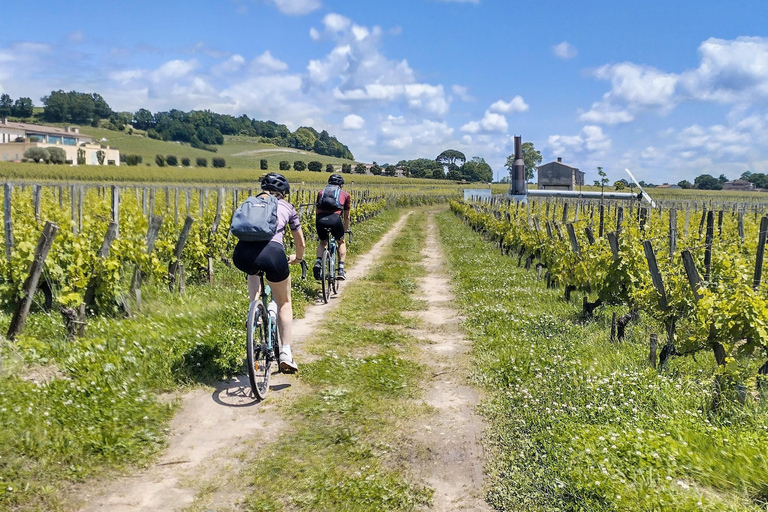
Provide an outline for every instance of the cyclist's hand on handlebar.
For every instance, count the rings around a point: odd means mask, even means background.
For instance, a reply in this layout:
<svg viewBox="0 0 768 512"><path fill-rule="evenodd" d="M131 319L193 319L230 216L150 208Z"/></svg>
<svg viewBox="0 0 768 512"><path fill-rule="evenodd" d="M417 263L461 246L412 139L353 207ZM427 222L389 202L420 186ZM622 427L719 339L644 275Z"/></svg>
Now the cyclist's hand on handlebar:
<svg viewBox="0 0 768 512"><path fill-rule="evenodd" d="M288 261L289 264L298 264L302 262L304 260L302 259L297 259L295 254L293 254L289 256Z"/></svg>

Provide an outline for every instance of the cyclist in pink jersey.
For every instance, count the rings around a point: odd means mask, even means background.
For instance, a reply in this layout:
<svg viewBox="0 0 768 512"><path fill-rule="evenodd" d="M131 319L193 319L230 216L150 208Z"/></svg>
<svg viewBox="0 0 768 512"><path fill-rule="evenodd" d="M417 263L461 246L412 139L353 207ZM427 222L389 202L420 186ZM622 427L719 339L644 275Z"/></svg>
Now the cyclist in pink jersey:
<svg viewBox="0 0 768 512"><path fill-rule="evenodd" d="M252 301L260 294L260 281L256 273L262 270L272 291L272 295L278 307L278 327L282 344L279 363L281 370L290 373L297 371L298 367L292 357L291 345L292 339L292 325L291 284L289 264L299 264L304 260L305 242L297 212L294 207L284 199L290 192L289 183L283 175L276 173L269 173L261 180L261 189L278 198L276 234L268 242L255 242L239 241L234 249L233 260L235 267L247 274L249 296ZM291 229L297 253L286 258L283 237L286 227Z"/></svg>
<svg viewBox="0 0 768 512"><path fill-rule="evenodd" d="M344 178L338 174L332 174L328 180L328 186L318 193L316 204L316 228L320 241L317 248L316 255L317 259L313 267L313 275L318 281L321 276L322 256L328 242L327 228L338 244L338 266L337 279L345 280L344 263L347 250L344 234L349 230L351 206L351 197L347 192L341 189L344 184ZM334 198L334 205L326 204L323 194L338 193ZM339 190L334 190L336 186Z"/></svg>

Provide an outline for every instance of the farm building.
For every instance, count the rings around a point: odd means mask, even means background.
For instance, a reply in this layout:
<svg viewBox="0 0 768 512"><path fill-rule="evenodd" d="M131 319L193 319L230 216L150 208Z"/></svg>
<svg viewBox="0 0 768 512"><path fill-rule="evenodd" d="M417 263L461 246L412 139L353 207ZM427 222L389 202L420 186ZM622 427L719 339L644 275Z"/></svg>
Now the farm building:
<svg viewBox="0 0 768 512"><path fill-rule="evenodd" d="M577 186L584 185L584 173L577 168L562 163L562 159L558 157L556 162L552 162L538 166L538 190L575 190Z"/></svg>
<svg viewBox="0 0 768 512"><path fill-rule="evenodd" d="M68 160L77 165L78 157L78 151L82 150L86 165L99 165L98 152L104 151L104 163L119 165L119 150L98 144L93 137L79 133L79 129L75 127L60 128L26 123L9 122L5 117L0 122L0 161L21 161L26 150L32 147L59 147L65 150Z"/></svg>
<svg viewBox="0 0 768 512"><path fill-rule="evenodd" d="M723 185L723 190L733 190L750 191L755 190L755 184L749 181L740 179L730 181L726 181Z"/></svg>

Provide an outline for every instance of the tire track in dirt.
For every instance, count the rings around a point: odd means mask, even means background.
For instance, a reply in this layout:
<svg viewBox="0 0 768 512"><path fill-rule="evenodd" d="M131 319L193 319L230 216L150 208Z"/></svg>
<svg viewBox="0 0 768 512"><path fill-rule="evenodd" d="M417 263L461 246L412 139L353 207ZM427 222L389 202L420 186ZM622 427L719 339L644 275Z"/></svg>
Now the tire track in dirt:
<svg viewBox="0 0 768 512"><path fill-rule="evenodd" d="M429 368L429 378L425 379L425 402L436 411L412 427L413 440L420 449L413 451L423 454L410 461L415 474L434 490L432 510L444 512L461 510L492 511L483 498L483 470L484 456L482 443L483 421L474 409L481 399L478 391L467 384L470 362L469 350L471 344L463 335L460 328L461 316L455 307L449 279L445 273L445 261L434 217L434 212L430 212L425 246L422 252L427 275L421 279L419 297L427 303L427 309L414 314L426 324L423 329L411 331L422 341L420 362Z"/></svg>
<svg viewBox="0 0 768 512"><path fill-rule="evenodd" d="M264 439L274 439L291 426L281 416L281 404L289 393L302 393L301 384L289 375L277 374L272 377L270 394L264 403L255 402L251 396L247 375L220 382L212 389L196 389L177 397L182 404L169 425L168 446L156 462L148 468L108 482L84 484L78 487L69 501L73 508L85 512L109 511L114 512L168 511L199 507L214 502L216 510L235 510L247 484L245 477L239 474L250 451L258 449L257 443ZM312 336L330 308L335 308L346 286L365 275L398 234L411 213L407 211L367 253L357 256L346 272L347 279L337 296L332 297L328 304L316 304L308 307L304 318L293 320L293 352L299 366L311 357L302 351L303 342Z"/></svg>

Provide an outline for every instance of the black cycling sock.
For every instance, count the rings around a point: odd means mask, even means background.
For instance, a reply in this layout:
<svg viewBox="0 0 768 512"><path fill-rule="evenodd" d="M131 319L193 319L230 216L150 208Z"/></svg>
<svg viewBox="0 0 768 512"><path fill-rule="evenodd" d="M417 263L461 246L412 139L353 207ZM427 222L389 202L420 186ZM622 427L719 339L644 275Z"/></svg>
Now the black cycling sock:
<svg viewBox="0 0 768 512"><path fill-rule="evenodd" d="M339 269L343 269L344 267L344 263L345 262L341 261L339 263Z"/></svg>

